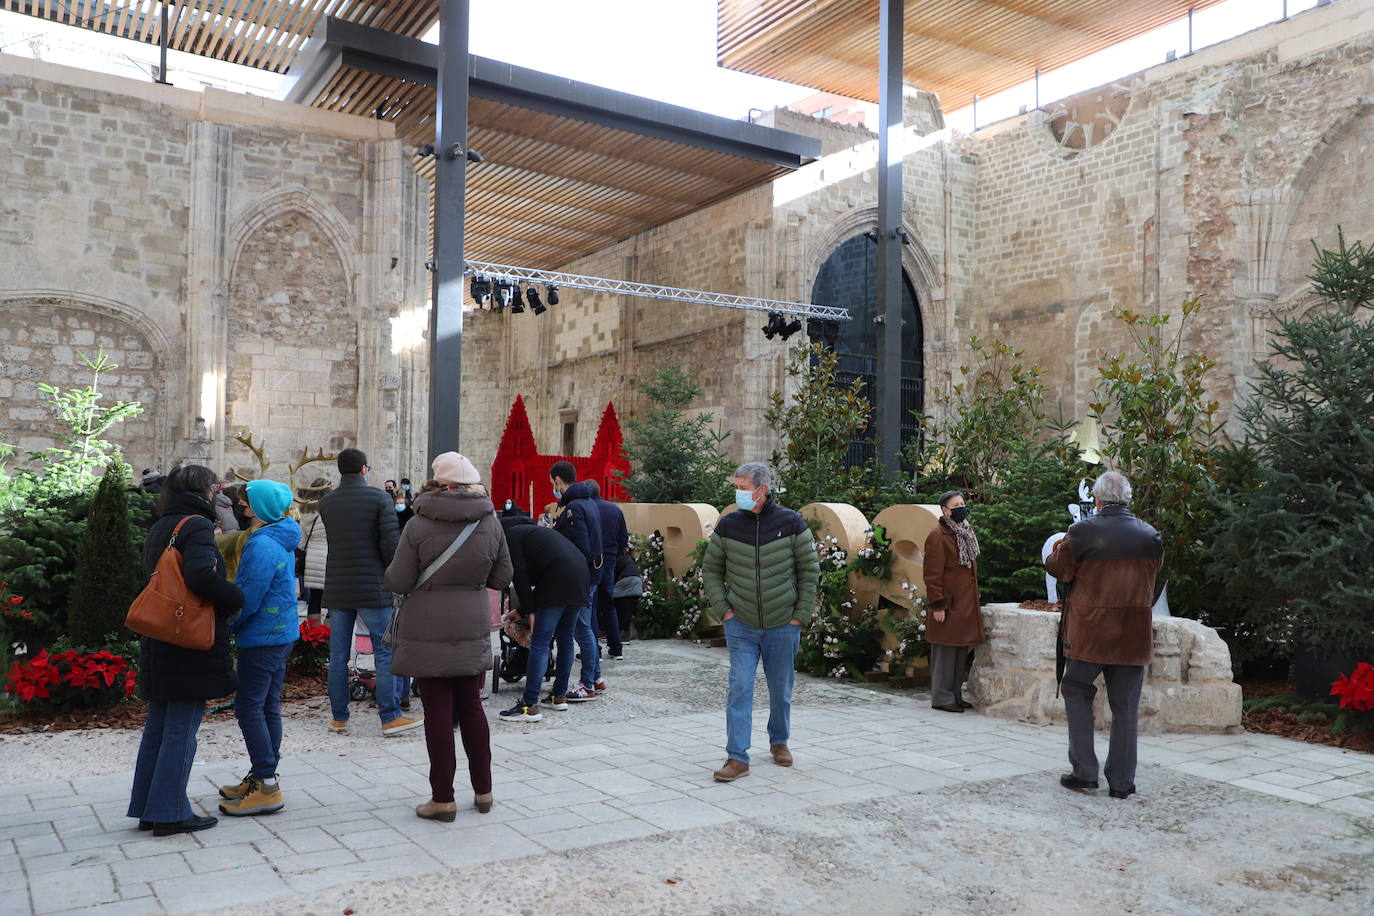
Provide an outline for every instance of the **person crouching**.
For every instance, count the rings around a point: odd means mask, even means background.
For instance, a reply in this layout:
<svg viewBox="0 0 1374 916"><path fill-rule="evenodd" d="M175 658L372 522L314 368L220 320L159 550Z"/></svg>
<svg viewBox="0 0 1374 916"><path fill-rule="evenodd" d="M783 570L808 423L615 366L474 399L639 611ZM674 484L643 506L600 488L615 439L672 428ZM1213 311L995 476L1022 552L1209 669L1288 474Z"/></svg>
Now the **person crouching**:
<svg viewBox="0 0 1374 916"><path fill-rule="evenodd" d="M286 485L270 480L253 480L246 485L250 532L236 571L235 583L244 595L243 611L232 627L237 645L237 670L240 685L234 708L251 762L249 773L236 785L220 787L220 812L232 816L264 815L280 810L284 805L277 774L282 736L280 703L287 658L300 634L293 552L301 537L299 523L285 515L292 505L292 493Z"/></svg>

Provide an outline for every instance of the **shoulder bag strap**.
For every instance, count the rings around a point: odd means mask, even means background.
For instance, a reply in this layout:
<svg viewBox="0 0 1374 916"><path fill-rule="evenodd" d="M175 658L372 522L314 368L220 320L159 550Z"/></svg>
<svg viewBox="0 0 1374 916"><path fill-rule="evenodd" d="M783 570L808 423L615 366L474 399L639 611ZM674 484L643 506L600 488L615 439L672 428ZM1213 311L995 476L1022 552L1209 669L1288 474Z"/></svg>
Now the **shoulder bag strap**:
<svg viewBox="0 0 1374 916"><path fill-rule="evenodd" d="M424 570L411 590L412 593L417 590L443 566L460 548L470 536L478 525L481 519L468 523L444 552Z"/></svg>
<svg viewBox="0 0 1374 916"><path fill-rule="evenodd" d="M313 520L307 535L304 547L301 549L307 550L312 537L314 528L319 521L319 517L317 514L314 520Z"/></svg>
<svg viewBox="0 0 1374 916"><path fill-rule="evenodd" d="M175 544L176 539L182 528L189 520L196 516L190 515L186 515L181 520L174 528L170 536L166 549L171 549Z"/></svg>

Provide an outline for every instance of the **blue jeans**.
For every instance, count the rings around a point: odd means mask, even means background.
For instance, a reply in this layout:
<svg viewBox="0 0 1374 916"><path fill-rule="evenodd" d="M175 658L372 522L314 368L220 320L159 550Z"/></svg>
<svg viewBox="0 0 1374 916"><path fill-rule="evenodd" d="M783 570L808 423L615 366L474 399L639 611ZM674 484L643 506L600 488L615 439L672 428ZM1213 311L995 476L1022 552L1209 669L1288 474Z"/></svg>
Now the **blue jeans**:
<svg viewBox="0 0 1374 916"><path fill-rule="evenodd" d="M595 629L596 609L596 585L589 589L588 603L579 610L576 621L575 636L581 655L580 682L591 690L601 677L600 664L600 652Z"/></svg>
<svg viewBox="0 0 1374 916"><path fill-rule="evenodd" d="M147 706L146 720L137 756L129 806L127 816L156 823L174 823L195 816L186 791L197 747L196 734L205 709L204 701L181 701L149 700Z"/></svg>
<svg viewBox="0 0 1374 916"><path fill-rule="evenodd" d="M392 608L388 606L383 608L328 609L328 619L331 630L328 687L332 717L337 722L347 722L349 718L348 662L350 657L356 619L360 614L371 637L377 677L376 700L381 721L384 725L400 716L398 685L399 679L391 675L391 650L382 644L382 637L390 620Z"/></svg>
<svg viewBox="0 0 1374 916"><path fill-rule="evenodd" d="M237 668L240 685L235 700L235 714L251 760L250 777L263 778L275 777L280 755L282 732L280 703L287 658L294 644L238 647L237 654Z"/></svg>
<svg viewBox="0 0 1374 916"><path fill-rule="evenodd" d="M557 648L556 668L552 694L559 697L566 696L574 657L573 647L575 627L579 619L580 608L574 604L540 609L535 612L534 626L531 635L523 702L528 706L535 706L538 702L544 675L547 669L551 642L556 640Z"/></svg>
<svg viewBox="0 0 1374 916"><path fill-rule="evenodd" d="M748 764L752 729L753 695L758 664L761 658L770 700L770 711L767 728L770 745L788 743L790 732L790 710L795 671L794 664L800 641L801 626L790 624L768 629L757 629L744 624L733 616L723 622L730 661L726 715L728 757Z"/></svg>

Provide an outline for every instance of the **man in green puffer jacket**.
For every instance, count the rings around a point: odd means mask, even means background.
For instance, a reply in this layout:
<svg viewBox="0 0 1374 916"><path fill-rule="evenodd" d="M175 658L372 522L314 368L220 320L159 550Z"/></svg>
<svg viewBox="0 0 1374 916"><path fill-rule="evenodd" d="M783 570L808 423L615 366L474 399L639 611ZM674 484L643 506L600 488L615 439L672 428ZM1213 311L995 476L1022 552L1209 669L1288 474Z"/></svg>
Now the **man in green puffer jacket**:
<svg viewBox="0 0 1374 916"><path fill-rule="evenodd" d="M771 755L776 764L789 767L793 761L789 748L791 695L801 630L812 617L820 566L810 530L800 514L777 504L771 497L771 475L764 463L752 462L739 466L734 477L737 511L723 516L709 539L702 566L707 600L723 621L731 662L726 713L728 760L713 774L716 781L729 782L748 774L754 685L758 663L762 660L770 697L768 728Z"/></svg>

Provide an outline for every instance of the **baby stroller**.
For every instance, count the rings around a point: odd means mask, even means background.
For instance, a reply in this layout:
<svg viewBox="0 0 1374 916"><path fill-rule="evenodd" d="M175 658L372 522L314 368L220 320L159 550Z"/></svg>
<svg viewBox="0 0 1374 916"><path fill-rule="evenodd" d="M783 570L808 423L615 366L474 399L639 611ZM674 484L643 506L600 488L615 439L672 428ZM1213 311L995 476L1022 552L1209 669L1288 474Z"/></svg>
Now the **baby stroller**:
<svg viewBox="0 0 1374 916"><path fill-rule="evenodd" d="M359 701L366 699L375 699L377 680L374 660L370 669L362 667L359 663L359 656L367 656L370 660L373 655L372 640L362 620L358 619L355 624L354 631L353 649L349 662L349 695L352 700Z"/></svg>
<svg viewBox="0 0 1374 916"><path fill-rule="evenodd" d="M526 677L529 652L528 648L517 643L508 633L504 626L497 626L499 650L493 657L492 693L498 693L502 679L510 684L522 680ZM544 675L545 681L554 677L555 667L555 655L551 648L547 669ZM503 618L507 609L507 592L502 591L500 601L500 611L495 618L498 622Z"/></svg>

